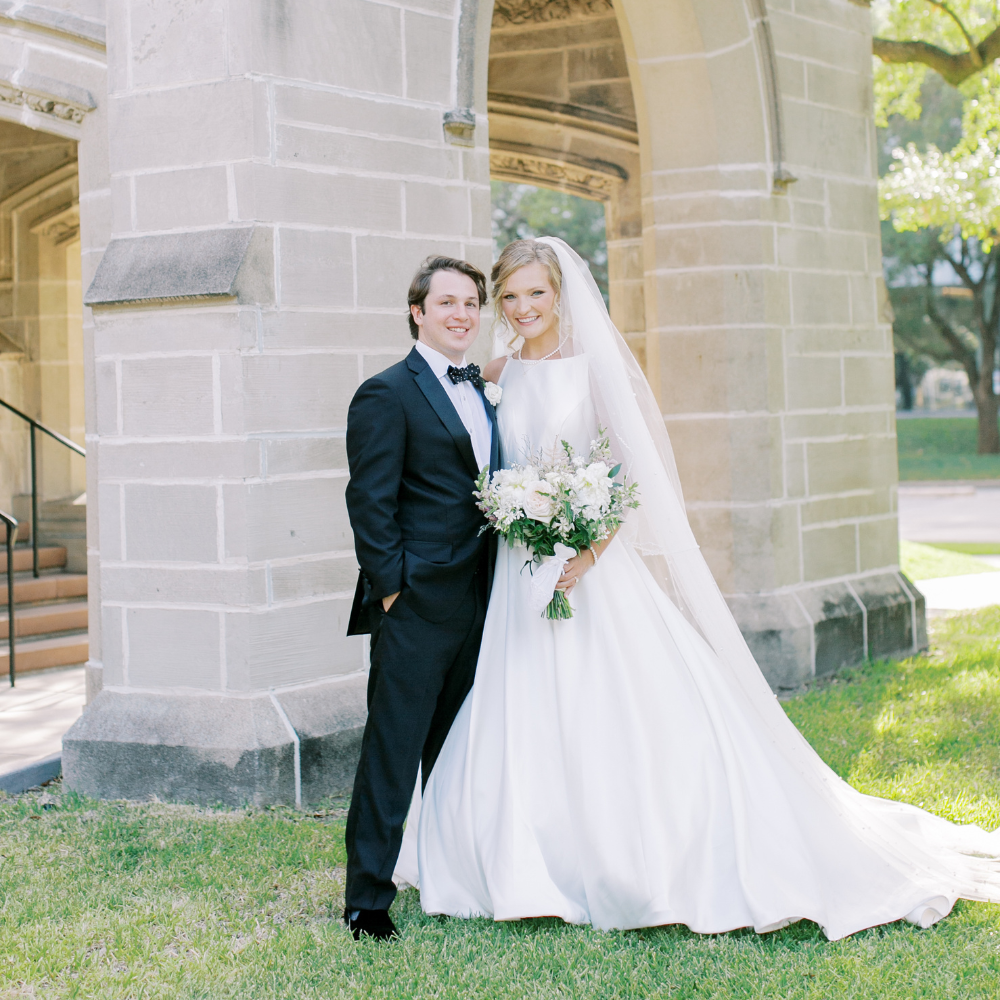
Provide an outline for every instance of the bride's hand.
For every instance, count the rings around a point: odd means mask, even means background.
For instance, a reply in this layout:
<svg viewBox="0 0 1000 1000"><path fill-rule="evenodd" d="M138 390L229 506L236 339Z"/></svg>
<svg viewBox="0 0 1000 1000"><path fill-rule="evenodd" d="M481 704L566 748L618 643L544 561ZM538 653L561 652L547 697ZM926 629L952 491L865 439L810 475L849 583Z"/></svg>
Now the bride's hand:
<svg viewBox="0 0 1000 1000"><path fill-rule="evenodd" d="M596 554L591 548L583 549L580 554L571 558L567 563L563 573L557 582L556 589L563 591L568 595L583 576L596 563Z"/></svg>

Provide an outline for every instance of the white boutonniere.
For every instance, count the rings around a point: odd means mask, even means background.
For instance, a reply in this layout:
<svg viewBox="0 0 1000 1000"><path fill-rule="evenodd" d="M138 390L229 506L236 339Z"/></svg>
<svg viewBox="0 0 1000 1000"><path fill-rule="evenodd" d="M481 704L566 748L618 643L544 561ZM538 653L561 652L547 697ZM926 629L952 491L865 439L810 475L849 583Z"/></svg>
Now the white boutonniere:
<svg viewBox="0 0 1000 1000"><path fill-rule="evenodd" d="M498 405L502 397L502 390L500 386L492 382L486 381L483 388L484 395L488 402L494 407Z"/></svg>

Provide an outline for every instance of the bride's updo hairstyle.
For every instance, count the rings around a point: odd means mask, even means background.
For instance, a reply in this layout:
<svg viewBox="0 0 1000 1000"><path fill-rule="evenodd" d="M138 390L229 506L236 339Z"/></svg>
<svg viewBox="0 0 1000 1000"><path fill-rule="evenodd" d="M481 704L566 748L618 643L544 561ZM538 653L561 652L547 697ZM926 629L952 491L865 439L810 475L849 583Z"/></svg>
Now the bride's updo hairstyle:
<svg viewBox="0 0 1000 1000"><path fill-rule="evenodd" d="M492 269L493 300L496 319L509 335L504 338L508 349L520 335L510 327L503 312L502 300L509 278L522 267L535 263L542 263L548 270L550 282L555 292L555 313L559 316L559 304L562 285L562 272L556 252L550 245L531 239L523 239L512 242L505 247Z"/></svg>

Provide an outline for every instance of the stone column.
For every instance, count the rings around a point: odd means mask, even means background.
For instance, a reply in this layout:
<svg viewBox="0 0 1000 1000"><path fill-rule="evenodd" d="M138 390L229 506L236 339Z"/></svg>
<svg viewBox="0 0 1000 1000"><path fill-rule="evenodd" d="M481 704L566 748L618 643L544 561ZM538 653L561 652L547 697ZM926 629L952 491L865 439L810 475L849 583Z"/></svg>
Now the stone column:
<svg viewBox="0 0 1000 1000"><path fill-rule="evenodd" d="M93 311L97 425L93 448L99 506L103 689L64 740L64 772L69 786L95 795L257 803L314 799L350 785L365 710L366 640L344 637L357 569L343 497L347 476L344 440L347 406L358 384L410 350L404 295L411 273L425 255L442 252L490 265L486 128L443 129L445 114L454 109L452 70L456 10L448 0L416 0L399 7L361 0L281 5L265 0L178 5L164 0L111 0L108 11L110 150L114 234L85 298Z"/></svg>
<svg viewBox="0 0 1000 1000"><path fill-rule="evenodd" d="M765 674L774 686L789 686L869 657L912 652L924 644L922 599L898 571L894 405L891 330L880 306L881 266L871 112L870 12L843 0L818 0L805 12L758 0L685 0L668 6L639 0L616 0L635 95L642 162L648 364L674 443L692 525L713 572Z"/></svg>

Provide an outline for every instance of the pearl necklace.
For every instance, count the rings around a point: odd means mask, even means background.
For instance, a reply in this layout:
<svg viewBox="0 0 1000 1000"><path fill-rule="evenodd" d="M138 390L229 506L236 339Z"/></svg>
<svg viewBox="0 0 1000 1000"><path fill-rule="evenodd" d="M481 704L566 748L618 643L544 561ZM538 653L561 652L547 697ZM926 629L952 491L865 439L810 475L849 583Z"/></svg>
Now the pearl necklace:
<svg viewBox="0 0 1000 1000"><path fill-rule="evenodd" d="M535 359L523 359L523 343L516 353L516 359L524 366L530 368L535 366L559 353L567 340L561 338L556 348L543 357Z"/></svg>

